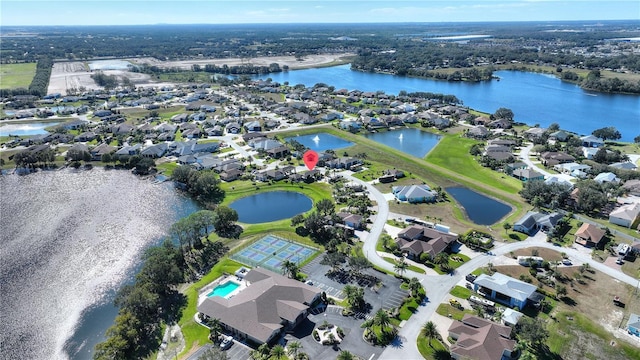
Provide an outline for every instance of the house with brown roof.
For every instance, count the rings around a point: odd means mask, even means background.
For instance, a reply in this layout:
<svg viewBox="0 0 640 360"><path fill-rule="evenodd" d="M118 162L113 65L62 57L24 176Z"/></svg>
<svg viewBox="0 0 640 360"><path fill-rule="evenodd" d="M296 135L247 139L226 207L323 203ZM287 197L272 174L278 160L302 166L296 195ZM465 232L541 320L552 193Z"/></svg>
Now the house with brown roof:
<svg viewBox="0 0 640 360"><path fill-rule="evenodd" d="M209 317L218 319L225 329L234 334L237 338L249 340L259 344L272 343L283 333L293 329L305 319L310 308L320 301L321 293L320 289L262 268L254 268L243 277L246 287L231 297L207 296L197 307L199 312Z"/></svg>
<svg viewBox="0 0 640 360"><path fill-rule="evenodd" d="M601 229L594 225L588 223L584 223L576 232L575 237L576 235L575 242L588 247L598 247L605 236L605 231Z"/></svg>
<svg viewBox="0 0 640 360"><path fill-rule="evenodd" d="M544 152L540 154L540 158L544 166L551 166L559 164L569 163L575 161L575 157L566 153L562 152L558 152L548 151L549 152Z"/></svg>
<svg viewBox="0 0 640 360"><path fill-rule="evenodd" d="M448 330L450 337L457 342L450 347L451 358L456 359L497 360L504 359L516 359L518 355L515 350L516 341L511 339L512 329L511 327L495 323L466 313L461 321L456 321L452 323Z"/></svg>
<svg viewBox="0 0 640 360"><path fill-rule="evenodd" d="M447 233L424 226L415 224L402 230L395 241L401 251L406 254L411 258L415 259L419 258L422 253L426 253L433 257L449 248L458 238L458 234Z"/></svg>

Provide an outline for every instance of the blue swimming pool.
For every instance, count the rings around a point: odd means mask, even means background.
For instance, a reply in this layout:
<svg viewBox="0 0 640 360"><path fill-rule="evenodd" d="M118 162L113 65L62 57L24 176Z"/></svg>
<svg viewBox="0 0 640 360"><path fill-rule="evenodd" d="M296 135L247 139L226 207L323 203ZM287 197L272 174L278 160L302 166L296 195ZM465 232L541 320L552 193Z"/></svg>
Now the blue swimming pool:
<svg viewBox="0 0 640 360"><path fill-rule="evenodd" d="M225 298L231 293L237 289L237 288L241 285L237 283L232 281L228 281L228 282L216 286L212 291L207 294L207 297L210 297L217 296Z"/></svg>

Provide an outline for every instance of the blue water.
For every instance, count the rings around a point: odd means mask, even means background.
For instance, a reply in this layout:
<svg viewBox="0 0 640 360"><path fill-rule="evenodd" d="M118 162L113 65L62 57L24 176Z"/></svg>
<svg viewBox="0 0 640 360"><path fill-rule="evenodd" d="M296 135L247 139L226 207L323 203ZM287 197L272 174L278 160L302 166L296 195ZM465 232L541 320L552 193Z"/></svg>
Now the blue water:
<svg viewBox="0 0 640 360"><path fill-rule="evenodd" d="M229 281L221 285L216 286L211 292L207 294L207 297L211 297L216 296L226 298L230 293L234 291L240 286L239 284L232 281Z"/></svg>
<svg viewBox="0 0 640 360"><path fill-rule="evenodd" d="M325 133L318 133L309 135L297 136L285 138L285 141L295 140L310 149L317 151L335 150L348 147L354 144L335 136Z"/></svg>
<svg viewBox="0 0 640 360"><path fill-rule="evenodd" d="M324 83L338 89L345 88L350 90L375 91L381 90L388 94L397 94L401 91L414 92L418 91L456 95L465 105L481 111L492 113L501 107L510 108L514 113L516 121L546 127L552 123L558 123L563 129L582 134L590 134L593 130L607 126L614 126L621 132L623 141L632 141L635 136L640 135L640 95L609 94L586 91L573 84L564 82L550 75L513 71L498 71L493 73L501 79L478 83L452 82L413 78L393 75L369 73L350 70L350 65L291 71L258 76L262 79L270 78L281 83L287 81L291 85L301 84L312 86L318 83Z"/></svg>
<svg viewBox="0 0 640 360"><path fill-rule="evenodd" d="M423 158L438 142L440 140L440 136L429 132L414 128L407 128L396 130L365 134L364 136L375 141L396 149L419 158Z"/></svg>
<svg viewBox="0 0 640 360"><path fill-rule="evenodd" d="M450 187L445 189L461 206L466 213L470 220L479 225L490 225L495 223L510 212L513 209L508 205L483 195L464 187Z"/></svg>
<svg viewBox="0 0 640 360"><path fill-rule="evenodd" d="M230 204L230 207L237 211L240 222L251 224L269 222L289 218L307 211L311 209L312 205L312 200L305 195L296 192L286 191L271 191L248 196L237 200Z"/></svg>
<svg viewBox="0 0 640 360"><path fill-rule="evenodd" d="M0 136L7 136L11 135L16 136L26 136L48 134L48 131L44 130L46 128L58 125L59 122L37 122L33 123L7 124L0 127Z"/></svg>

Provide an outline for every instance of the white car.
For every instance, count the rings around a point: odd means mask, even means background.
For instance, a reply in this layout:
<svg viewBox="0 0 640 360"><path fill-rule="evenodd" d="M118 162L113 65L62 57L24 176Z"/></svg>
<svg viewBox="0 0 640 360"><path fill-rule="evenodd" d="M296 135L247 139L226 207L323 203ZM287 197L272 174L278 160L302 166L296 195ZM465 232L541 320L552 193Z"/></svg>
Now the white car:
<svg viewBox="0 0 640 360"><path fill-rule="evenodd" d="M228 336L224 338L224 339L220 344L220 348L223 350L228 349L233 343L233 338L232 336Z"/></svg>
<svg viewBox="0 0 640 360"><path fill-rule="evenodd" d="M566 266L572 265L572 264L571 260L567 259L563 259L562 262L563 265L568 265Z"/></svg>

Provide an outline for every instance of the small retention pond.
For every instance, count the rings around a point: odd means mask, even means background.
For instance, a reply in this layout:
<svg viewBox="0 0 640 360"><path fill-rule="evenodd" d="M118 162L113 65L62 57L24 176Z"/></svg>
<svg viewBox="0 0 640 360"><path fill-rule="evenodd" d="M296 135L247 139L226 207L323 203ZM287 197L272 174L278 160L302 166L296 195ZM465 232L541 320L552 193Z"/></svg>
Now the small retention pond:
<svg viewBox="0 0 640 360"><path fill-rule="evenodd" d="M294 140L300 143L306 147L312 150L319 152L329 150L329 149L334 150L345 148L353 145L353 143L342 139L338 137L325 133L318 133L314 134L297 136L285 138L286 141Z"/></svg>
<svg viewBox="0 0 640 360"><path fill-rule="evenodd" d="M311 199L303 194L291 191L271 191L248 196L237 200L230 204L230 207L237 211L240 222L252 224L270 222L289 218L307 211L311 209L313 203Z"/></svg>
<svg viewBox="0 0 640 360"><path fill-rule="evenodd" d="M479 225L489 225L493 224L509 213L513 209L508 205L483 195L467 188L461 187L450 187L445 189L462 207L468 216L470 220Z"/></svg>
<svg viewBox="0 0 640 360"><path fill-rule="evenodd" d="M429 151L437 144L440 139L440 136L429 132L414 128L406 128L404 129L396 130L365 134L365 137L419 158L424 158Z"/></svg>

